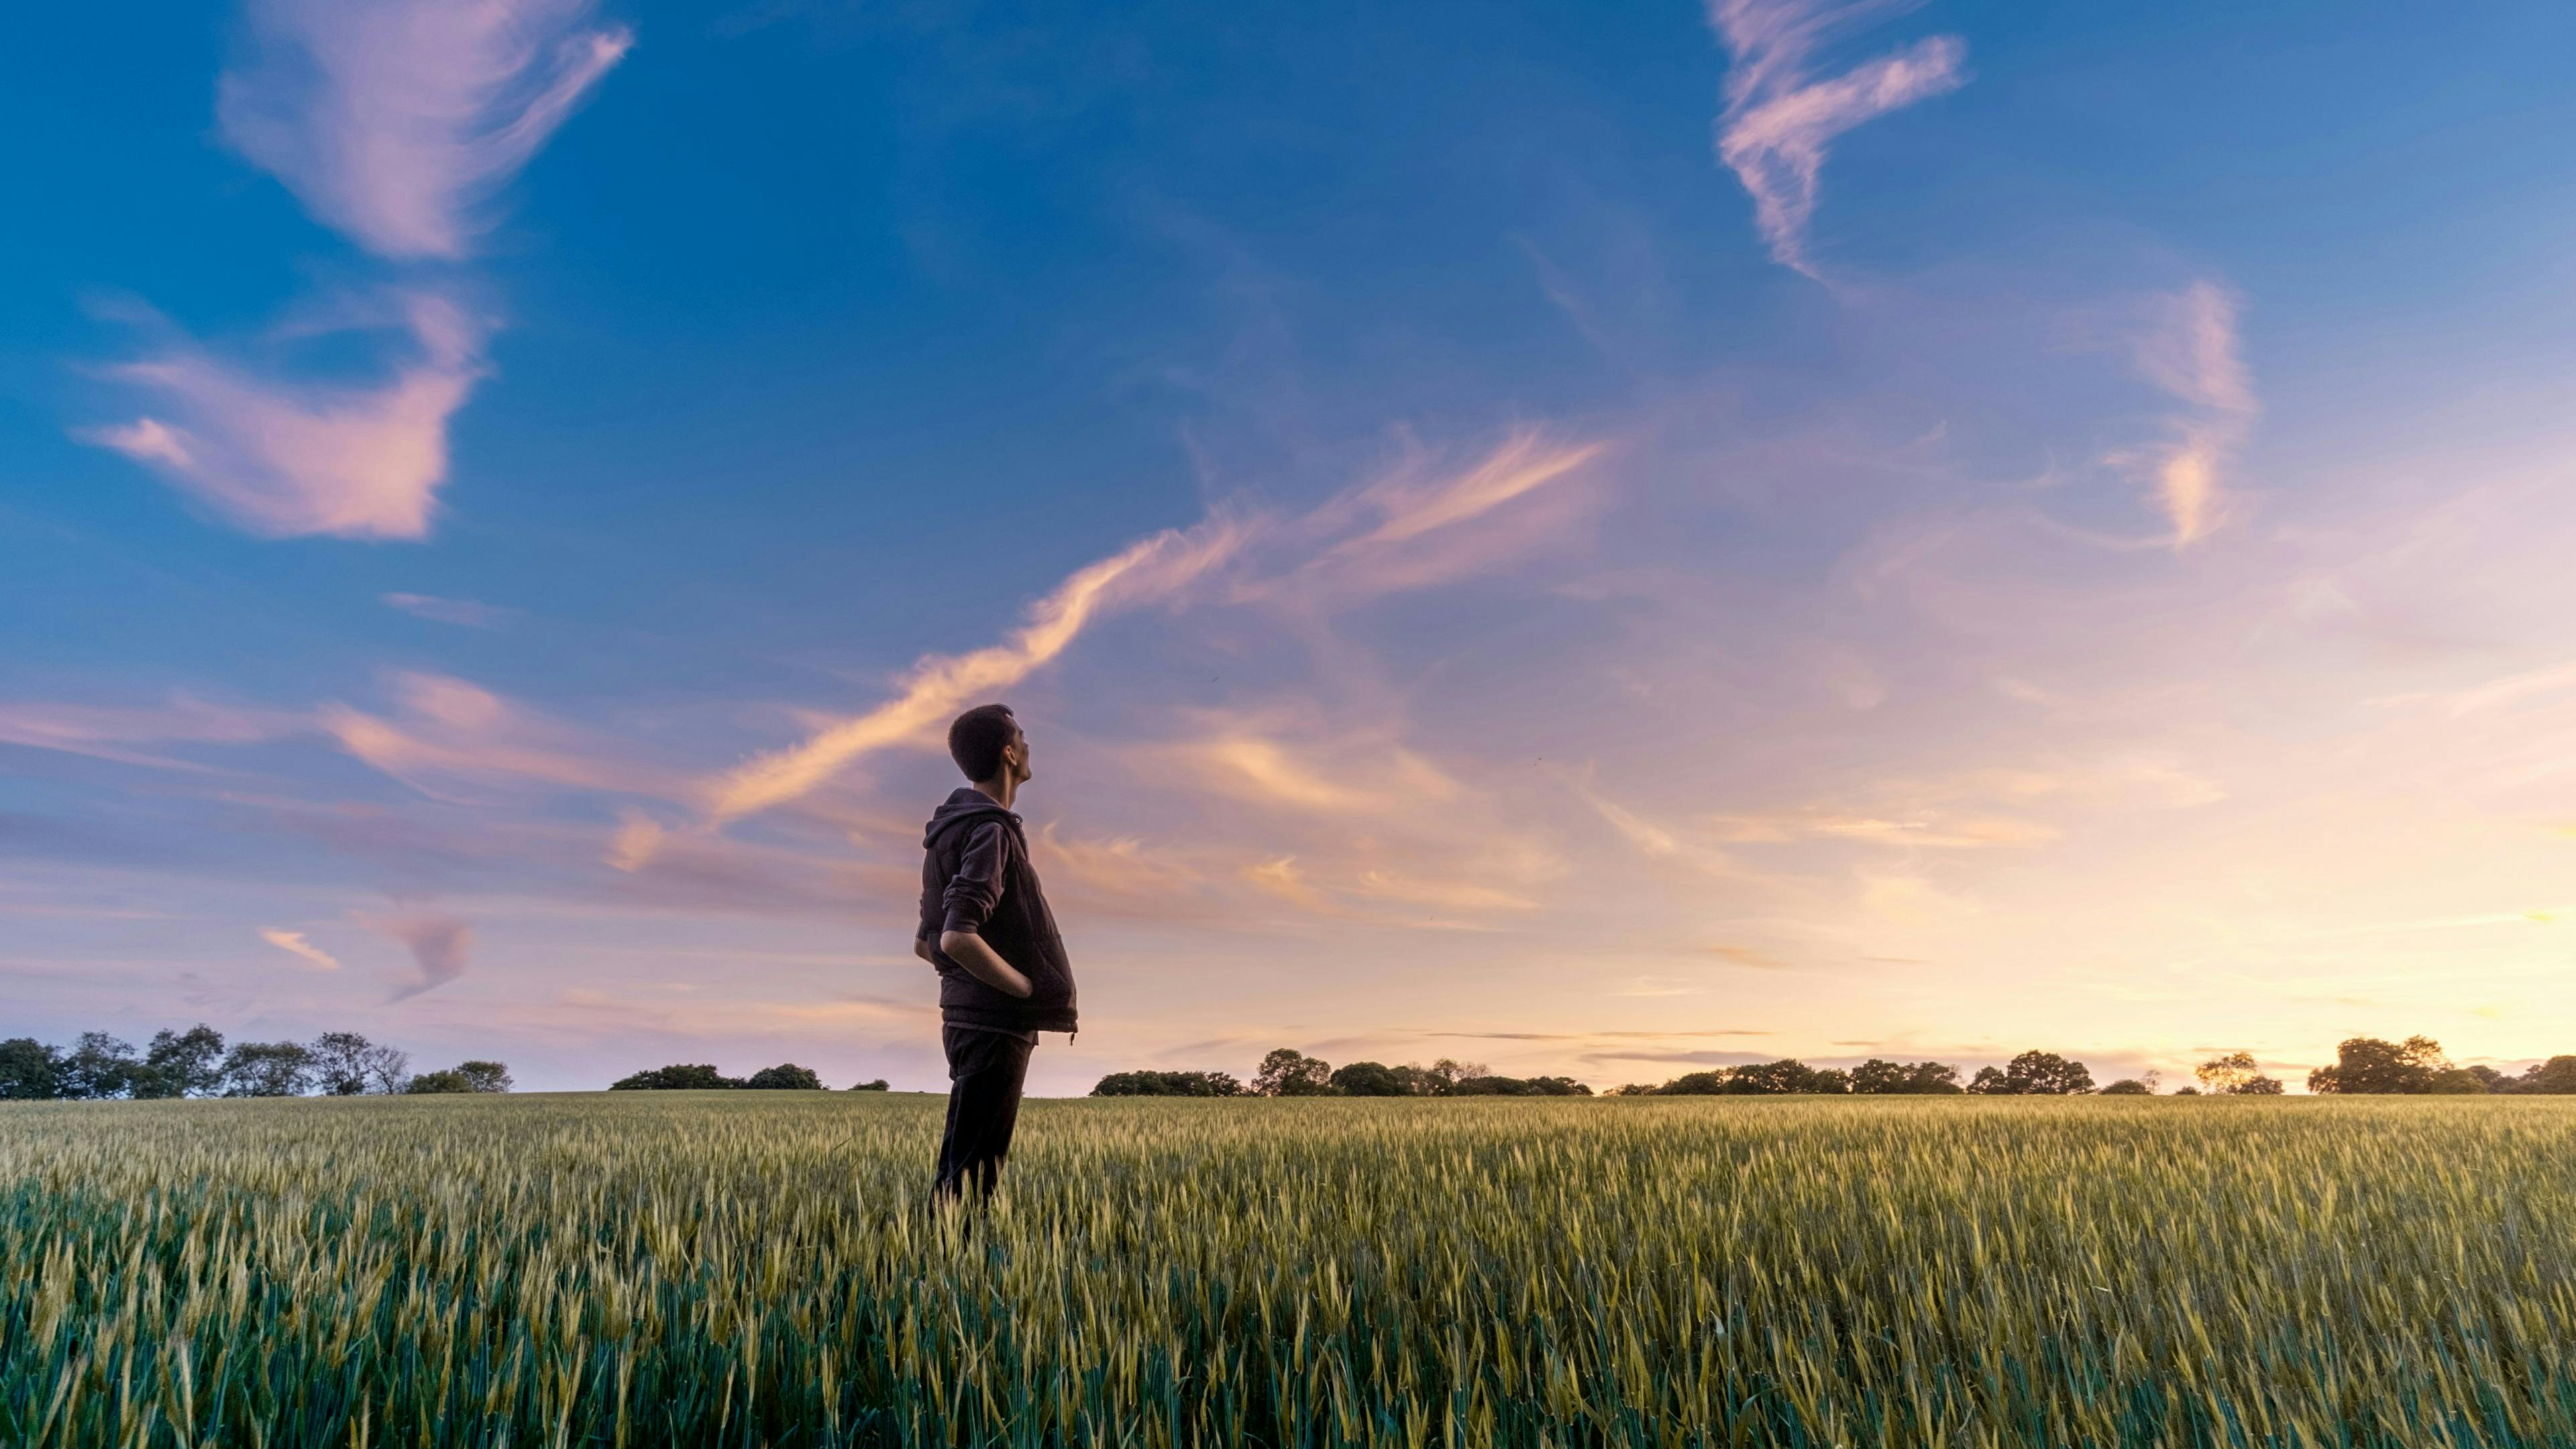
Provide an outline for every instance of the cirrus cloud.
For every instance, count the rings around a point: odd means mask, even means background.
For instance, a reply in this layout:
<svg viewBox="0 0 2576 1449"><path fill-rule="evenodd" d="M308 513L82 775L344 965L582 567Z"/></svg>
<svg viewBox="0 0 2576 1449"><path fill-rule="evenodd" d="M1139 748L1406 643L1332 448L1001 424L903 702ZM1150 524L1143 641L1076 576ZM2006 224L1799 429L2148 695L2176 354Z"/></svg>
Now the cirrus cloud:
<svg viewBox="0 0 2576 1449"><path fill-rule="evenodd" d="M475 209L528 163L596 82L623 57L633 41L625 27L591 27L588 0L256 0L249 9L255 44L248 60L222 77L219 112L223 133L244 155L282 180L315 216L377 254L395 258L459 259L487 223Z"/></svg>
<svg viewBox="0 0 2576 1449"><path fill-rule="evenodd" d="M1831 33L1888 7L1868 0L1839 4L1802 0L1710 0L1708 19L1736 60L1726 85L1727 103L1718 128L1719 157L1737 175L1755 203L1756 222L1775 261L1812 277L1818 273L1806 250L1807 230L1817 202L1821 169L1834 139L1869 120L1964 85L1965 44L1954 36L1934 36L1830 78L1815 79L1810 66L1815 52Z"/></svg>
<svg viewBox="0 0 2576 1449"><path fill-rule="evenodd" d="M264 941L301 959L319 970L334 971L341 969L341 963L333 956L308 942L302 932L275 928L263 928L258 933Z"/></svg>
<svg viewBox="0 0 2576 1449"><path fill-rule="evenodd" d="M82 431L77 436L141 462L251 532L271 537L322 536L413 540L427 536L448 466L447 425L483 375L484 325L445 297L416 292L398 299L396 328L406 334L416 354L396 366L390 379L374 387L294 382L266 376L214 356L190 340L177 342L155 355L110 369L109 376L153 394L162 406L127 423Z"/></svg>

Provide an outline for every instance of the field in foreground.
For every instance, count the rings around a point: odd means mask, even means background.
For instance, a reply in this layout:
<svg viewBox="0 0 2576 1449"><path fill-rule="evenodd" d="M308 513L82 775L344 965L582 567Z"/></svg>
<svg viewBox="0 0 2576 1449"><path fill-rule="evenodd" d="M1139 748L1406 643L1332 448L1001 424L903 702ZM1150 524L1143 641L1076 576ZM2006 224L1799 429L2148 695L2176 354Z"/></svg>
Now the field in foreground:
<svg viewBox="0 0 2576 1449"><path fill-rule="evenodd" d="M2133 1100L1086 1101L1030 1104L1008 1198L969 1236L922 1208L941 1099L870 1094L708 1094L7 1106L0 1123L0 1442L12 1445L1616 1444L1621 1445L2561 1445L2576 1443L2576 1105L2552 1100L2207 1101Z"/></svg>

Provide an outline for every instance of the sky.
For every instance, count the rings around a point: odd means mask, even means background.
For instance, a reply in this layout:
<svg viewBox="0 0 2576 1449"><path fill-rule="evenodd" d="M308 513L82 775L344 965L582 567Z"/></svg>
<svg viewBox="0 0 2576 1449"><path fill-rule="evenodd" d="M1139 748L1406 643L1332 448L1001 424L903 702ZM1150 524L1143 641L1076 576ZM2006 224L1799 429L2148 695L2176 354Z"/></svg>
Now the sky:
<svg viewBox="0 0 2576 1449"><path fill-rule="evenodd" d="M964 0L251 0L29 9L0 65L9 213L0 262L0 1035L211 1025L240 1040L358 1029L431 1064L498 1056L525 1088L578 1089L679 1060L943 1089L931 973L911 954L923 819L957 782L941 741L955 711L1002 699L1026 722L1036 775L1019 804L1081 982L1082 1031L1037 1052L1030 1090L1075 1095L1113 1069L1250 1069L1268 1048L1632 1083L1745 1060L2077 1055L2103 1080L2245 1049L2294 1085L2347 1035L2434 1035L2457 1061L2513 1066L2576 1047L2576 295L2575 12L2561 5L1850 3L1025 6Z"/></svg>

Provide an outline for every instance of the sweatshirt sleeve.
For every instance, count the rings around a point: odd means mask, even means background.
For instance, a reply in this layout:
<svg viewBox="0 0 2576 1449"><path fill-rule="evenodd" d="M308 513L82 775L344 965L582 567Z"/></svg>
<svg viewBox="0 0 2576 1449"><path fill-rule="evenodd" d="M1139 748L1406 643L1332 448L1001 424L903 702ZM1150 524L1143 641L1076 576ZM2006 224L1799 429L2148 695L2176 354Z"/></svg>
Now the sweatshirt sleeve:
<svg viewBox="0 0 2576 1449"><path fill-rule="evenodd" d="M1014 847L1010 831L998 820L974 825L959 864L946 889L943 931L979 932L1003 892L1007 869Z"/></svg>

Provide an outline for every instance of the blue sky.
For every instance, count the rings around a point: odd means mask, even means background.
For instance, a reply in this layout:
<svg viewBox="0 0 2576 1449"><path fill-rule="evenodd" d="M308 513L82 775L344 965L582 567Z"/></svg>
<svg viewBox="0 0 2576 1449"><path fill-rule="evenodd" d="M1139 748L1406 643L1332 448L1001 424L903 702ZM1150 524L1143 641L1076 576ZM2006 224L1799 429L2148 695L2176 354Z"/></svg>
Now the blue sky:
<svg viewBox="0 0 2576 1449"><path fill-rule="evenodd" d="M2564 572L2575 106L2556 73L2576 23L2559 7L1890 5L1130 8L256 0L244 7L30 13L1 88L20 223L0 233L0 966L18 1032L210 1022L250 1037L356 1026L433 1058L500 1053L528 1085L574 1087L670 1059L938 1083L927 980L905 950L919 820L949 784L933 727L959 704L1006 697L1031 721L1041 775L1026 799L1094 1025L1039 1057L1040 1091L1140 1064L1245 1069L1268 1045L1634 1081L1755 1055L1996 1057L2042 1044L2125 1072L2245 1047L2293 1075L2351 1032L2437 1034L2464 1060L2518 1061L2576 1046L2564 993L2576 800L2559 760L2576 708Z"/></svg>

